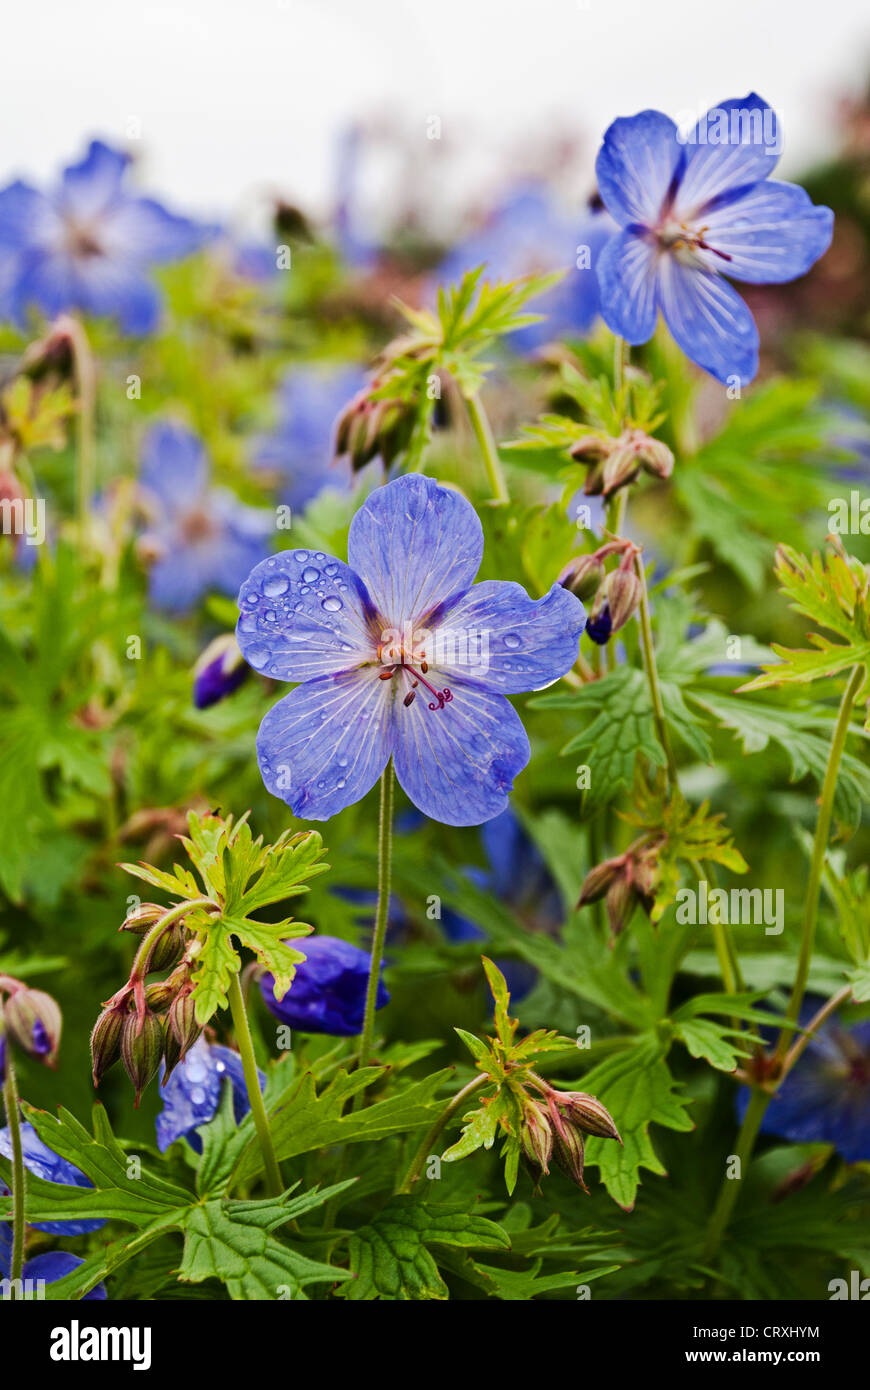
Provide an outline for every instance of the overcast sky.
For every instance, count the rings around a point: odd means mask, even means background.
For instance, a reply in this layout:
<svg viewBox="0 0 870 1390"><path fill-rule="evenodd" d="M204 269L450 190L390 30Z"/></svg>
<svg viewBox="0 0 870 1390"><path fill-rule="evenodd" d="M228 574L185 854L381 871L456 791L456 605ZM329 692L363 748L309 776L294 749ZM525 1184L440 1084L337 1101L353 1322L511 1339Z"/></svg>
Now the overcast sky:
<svg viewBox="0 0 870 1390"><path fill-rule="evenodd" d="M419 156L413 171L443 203L461 201L493 179L495 164L550 132L571 133L586 143L589 169L600 133L614 116L653 106L677 115L756 89L779 110L785 135L785 168L792 171L832 146L837 99L861 91L870 71L870 8L865 0L609 0L173 0L43 0L6 5L3 23L4 72L0 88L1 176L44 177L96 133L141 150L144 181L180 209L222 215L253 205L266 188L278 188L316 212L326 212L334 191L337 135L353 121L390 118ZM433 115L441 120L442 143L427 140L427 123ZM366 192L381 194L374 170Z"/></svg>

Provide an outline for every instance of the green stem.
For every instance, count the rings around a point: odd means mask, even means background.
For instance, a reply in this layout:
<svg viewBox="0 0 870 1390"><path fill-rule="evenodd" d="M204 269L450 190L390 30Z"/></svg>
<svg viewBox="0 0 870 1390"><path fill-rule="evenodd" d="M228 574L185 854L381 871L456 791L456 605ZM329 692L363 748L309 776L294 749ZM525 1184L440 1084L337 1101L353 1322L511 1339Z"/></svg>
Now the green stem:
<svg viewBox="0 0 870 1390"><path fill-rule="evenodd" d="M863 682L863 669L855 666L843 695L829 753L820 802L806 901L802 938L797 973L786 1016L791 1024L797 1023L806 986L813 949L821 882L830 830L838 772L847 737L853 704ZM753 1090L738 1137L736 1152L741 1162L740 1173L750 1158L763 1118L772 1097L771 1091L757 1088ZM704 1255L708 1260L717 1250L727 1227L739 1190L739 1180L726 1178L711 1216ZM792 1028L783 1027L773 1056L783 1062ZM797 1043L789 1055L791 1066L800 1054ZM782 1076L784 1063L779 1072L771 1071L774 1076Z"/></svg>
<svg viewBox="0 0 870 1390"><path fill-rule="evenodd" d="M83 325L73 318L70 322L69 333L78 396L76 489L80 544L86 546L95 485L95 438L96 372L94 358Z"/></svg>
<svg viewBox="0 0 870 1390"><path fill-rule="evenodd" d="M232 1015L235 1037L241 1055L248 1098L254 1120L268 1185L273 1195L280 1196L285 1189L272 1139L267 1113L260 1088L252 1040L238 974L234 972L229 986L228 995Z"/></svg>
<svg viewBox="0 0 870 1390"><path fill-rule="evenodd" d="M645 668L653 710L653 717L658 739L666 758L669 782L672 788L677 785L677 768L668 733L657 669L653 641L648 593L645 572L641 556L638 552L635 561L636 569L641 587L641 596L639 606L641 637Z"/></svg>
<svg viewBox="0 0 870 1390"><path fill-rule="evenodd" d="M736 1147L736 1155L739 1159L739 1177L725 1178L709 1223L703 1259L709 1260L718 1249L730 1219L739 1191L745 1165L748 1165L763 1118L771 1097L769 1093L758 1089L753 1089L739 1134Z"/></svg>
<svg viewBox="0 0 870 1390"><path fill-rule="evenodd" d="M143 937L135 957L131 975L135 975L137 965L140 961L145 962L151 947L168 926L194 909L200 907L208 907L218 910L218 905L211 899L203 897L198 899L185 900L167 911L146 933Z"/></svg>
<svg viewBox="0 0 870 1390"><path fill-rule="evenodd" d="M624 389L625 371L629 357L629 349L624 339L617 335L614 339L614 393L620 392Z"/></svg>
<svg viewBox="0 0 870 1390"><path fill-rule="evenodd" d="M418 1148L401 1184L397 1189L397 1194L409 1194L419 1178L420 1172L436 1140L449 1120L475 1091L487 1084L491 1084L491 1078L484 1074L476 1076L459 1091L448 1103L427 1132Z"/></svg>
<svg viewBox="0 0 870 1390"><path fill-rule="evenodd" d="M786 1015L792 1025L798 1020L808 978L814 943L821 884L833 814L834 800L840 764L848 732L853 705L864 680L863 666L855 666L842 698L829 754L821 795L807 890L797 973ZM785 1054L792 1029L783 1027L778 1041L775 1056L781 1059Z"/></svg>
<svg viewBox="0 0 870 1390"><path fill-rule="evenodd" d="M378 897L363 1025L360 1041L358 1065L363 1068L368 1064L373 1040L377 995L387 924L391 882L394 781L391 759L381 775L380 784L379 838L378 857Z"/></svg>
<svg viewBox="0 0 870 1390"><path fill-rule="evenodd" d="M495 440L485 411L478 395L466 399L467 410L476 438L482 454L494 500L500 504L509 503L510 495L504 475Z"/></svg>
<svg viewBox="0 0 870 1390"><path fill-rule="evenodd" d="M20 1106L14 1064L7 1038L6 1055L6 1074L3 1091L6 1116L10 1134L12 1158L13 1236L10 1275L12 1283L12 1297L15 1297L16 1282L22 1278L25 1229L26 1181L21 1137Z"/></svg>

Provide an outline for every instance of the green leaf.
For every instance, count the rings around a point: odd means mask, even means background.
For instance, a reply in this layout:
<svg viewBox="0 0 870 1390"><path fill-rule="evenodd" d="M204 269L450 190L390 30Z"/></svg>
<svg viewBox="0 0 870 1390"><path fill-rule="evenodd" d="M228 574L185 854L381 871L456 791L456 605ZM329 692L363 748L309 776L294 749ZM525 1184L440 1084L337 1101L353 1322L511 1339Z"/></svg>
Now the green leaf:
<svg viewBox="0 0 870 1390"><path fill-rule="evenodd" d="M648 1128L654 1123L681 1132L691 1131L693 1125L686 1112L687 1101L683 1098L667 1066L665 1047L652 1035L642 1035L633 1046L606 1059L582 1077L582 1089L598 1098L612 1115L622 1137L623 1146L591 1136L586 1145L586 1164L599 1167L602 1181L615 1201L627 1211L633 1208L642 1168L663 1176L665 1170L652 1145Z"/></svg>
<svg viewBox="0 0 870 1390"><path fill-rule="evenodd" d="M734 1071L740 1058L751 1056L751 1048L745 1045L753 1041L752 1035L711 1020L696 1018L683 1020L675 1023L675 1034L693 1057L705 1060L716 1069L726 1072Z"/></svg>
<svg viewBox="0 0 870 1390"><path fill-rule="evenodd" d="M354 1301L369 1301L380 1298L396 1301L447 1300L448 1292L429 1247L510 1249L510 1238L496 1223L466 1211L459 1205L430 1205L410 1197L400 1196L395 1198L366 1225L356 1230L349 1238L350 1266L357 1279L343 1289L343 1296Z"/></svg>

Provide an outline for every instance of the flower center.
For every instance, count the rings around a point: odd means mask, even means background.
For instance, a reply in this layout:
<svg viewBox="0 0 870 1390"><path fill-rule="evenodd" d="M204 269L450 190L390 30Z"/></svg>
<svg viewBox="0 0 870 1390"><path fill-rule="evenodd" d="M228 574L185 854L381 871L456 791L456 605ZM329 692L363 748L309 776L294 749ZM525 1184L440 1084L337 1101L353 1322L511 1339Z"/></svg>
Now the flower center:
<svg viewBox="0 0 870 1390"><path fill-rule="evenodd" d="M429 669L424 653L411 651L409 658L403 645L378 645L378 660L385 665L380 674L380 680L392 680L395 676L408 687L402 701L404 707L409 707L414 702L419 686L424 686L434 698L428 702L428 708L433 711L442 709L453 700L453 694L447 686L440 690L426 678Z"/></svg>
<svg viewBox="0 0 870 1390"><path fill-rule="evenodd" d="M189 543L194 543L208 539L216 533L217 528L213 519L203 507L194 507L185 513L180 519L180 528L184 540Z"/></svg>
<svg viewBox="0 0 870 1390"><path fill-rule="evenodd" d="M69 217L65 219L64 236L66 248L72 257L79 259L87 259L103 255L103 248L93 226Z"/></svg>
<svg viewBox="0 0 870 1390"><path fill-rule="evenodd" d="M672 253L684 264L696 266L705 264L701 252L711 253L724 261L732 261L732 256L715 248L706 241L705 234L709 228L705 226L695 229L669 215L657 228L655 234L662 249Z"/></svg>

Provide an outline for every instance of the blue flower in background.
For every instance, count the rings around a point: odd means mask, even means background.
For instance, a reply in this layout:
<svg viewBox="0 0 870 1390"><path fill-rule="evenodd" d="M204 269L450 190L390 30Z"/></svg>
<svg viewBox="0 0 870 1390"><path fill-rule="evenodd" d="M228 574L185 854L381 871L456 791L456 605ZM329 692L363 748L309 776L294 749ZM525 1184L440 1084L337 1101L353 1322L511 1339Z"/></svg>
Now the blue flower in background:
<svg viewBox="0 0 870 1390"><path fill-rule="evenodd" d="M158 202L129 191L125 175L131 158L99 141L93 141L84 160L65 169L58 187L46 194L18 180L0 191L0 277L3 305L22 328L34 306L50 317L71 310L117 318L124 333L147 334L157 325L161 306L160 295L146 274L150 266L184 257L199 246L211 231L166 211Z"/></svg>
<svg viewBox="0 0 870 1390"><path fill-rule="evenodd" d="M196 435L182 426L166 422L151 426L144 440L139 479L145 502L153 517L141 544L144 553L153 560L149 580L149 594L155 606L174 613L186 611L211 589L233 595L253 566L269 552L267 538L272 534L273 520L267 511L244 506L230 490L209 487L210 471L202 443Z"/></svg>
<svg viewBox="0 0 870 1390"><path fill-rule="evenodd" d="M832 1144L847 1162L870 1161L870 1020L846 1028L834 1018L824 1023L779 1088L762 1121L762 1131L796 1142L822 1142ZM805 1028L823 1003L822 999L807 999L801 1012L800 1023ZM749 1103L750 1089L743 1087L735 1099L738 1115L741 1120Z"/></svg>
<svg viewBox="0 0 870 1390"><path fill-rule="evenodd" d="M489 867L485 869L472 867L463 870L477 887L504 902L528 928L554 935L561 926L564 916L560 893L542 855L511 807L481 827L481 837ZM537 970L523 960L498 960L497 964L504 974L514 1000L522 999L529 993L537 978ZM442 915L442 927L449 940L456 942L486 940L486 933L472 920L448 908Z"/></svg>
<svg viewBox="0 0 870 1390"><path fill-rule="evenodd" d="M254 465L277 474L279 499L295 512L301 511L325 486L347 489L352 481L347 460L335 462L335 425L340 412L366 383L365 373L359 368L343 366L294 370L285 377L280 390L278 425L273 434L263 440L254 456Z"/></svg>
<svg viewBox="0 0 870 1390"><path fill-rule="evenodd" d="M246 1090L242 1062L239 1055L225 1046L207 1043L201 1036L175 1067L161 1092L163 1099L163 1108L156 1121L158 1147L162 1153L177 1139L184 1137L198 1154L203 1144L195 1130L211 1120L219 1108L224 1082L228 1080L232 1088L234 1118L238 1125L250 1109ZM266 1077L258 1070L260 1089L265 1089Z"/></svg>
<svg viewBox="0 0 870 1390"><path fill-rule="evenodd" d="M28 1122L21 1122L21 1133L23 1160L26 1168L35 1176L49 1182L88 1188L94 1186L87 1177L71 1163L55 1153L41 1140L33 1126ZM100 1219L32 1223L35 1229L51 1234L66 1235L77 1235L93 1232L105 1225L105 1221ZM12 1149L10 1132L7 1127L0 1130L0 1154L11 1161Z"/></svg>
<svg viewBox="0 0 870 1390"><path fill-rule="evenodd" d="M267 788L307 820L325 820L366 795L392 756L398 780L411 801L433 819L452 825L480 824L505 809L515 776L529 762L530 746L523 725L505 696L550 685L575 662L586 614L581 603L558 583L536 602L515 582L491 581L472 586L482 558L483 536L478 514L460 494L418 474L408 474L374 491L352 518L348 541L348 563L305 549L285 551L258 566L240 590L237 639L245 659L259 672L300 684L265 715L256 740L260 770Z"/></svg>
<svg viewBox="0 0 870 1390"><path fill-rule="evenodd" d="M362 1030L366 992L371 963L371 954L339 938L317 935L297 944L307 958L297 966L291 988L279 1002L274 996L274 976L264 973L260 982L263 999L271 1013L282 1022L299 1031L351 1037ZM381 1008L388 1003L390 997L383 983L379 979L375 1008Z"/></svg>
<svg viewBox="0 0 870 1390"><path fill-rule="evenodd" d="M724 277L755 284L787 282L805 273L830 245L834 214L826 207L814 206L803 188L770 178L780 151L778 123L772 109L755 93L711 109L689 136L681 136L671 118L652 109L612 122L595 164L601 197L622 230L608 243L598 262L602 314L609 327L631 344L644 343L652 336L660 310L676 342L689 358L719 380L751 381L758 369L758 331L748 307Z"/></svg>
<svg viewBox="0 0 870 1390"><path fill-rule="evenodd" d="M560 336L585 334L599 313L600 303L596 268L600 252L618 228L596 198L576 219L559 210L546 190L533 186L516 191L493 213L483 228L452 248L438 269L438 281L444 286L457 282L468 271L484 264L486 279L511 280L523 275L567 269L565 277L557 286L530 303L530 310L547 318L514 333L510 340L519 351L531 351Z"/></svg>

